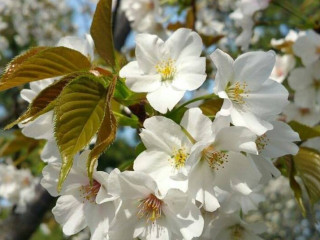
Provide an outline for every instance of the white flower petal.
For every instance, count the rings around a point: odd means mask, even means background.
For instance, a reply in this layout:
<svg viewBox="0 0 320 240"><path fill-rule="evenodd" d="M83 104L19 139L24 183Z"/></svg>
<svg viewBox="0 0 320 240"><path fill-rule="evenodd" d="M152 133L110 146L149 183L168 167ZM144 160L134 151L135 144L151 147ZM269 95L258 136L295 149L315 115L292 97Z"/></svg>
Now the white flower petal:
<svg viewBox="0 0 320 240"><path fill-rule="evenodd" d="M136 37L136 50L135 52L137 61L139 66L143 71L146 74L155 74L156 72L155 66L160 62L162 58L165 53L163 51L163 47L164 43L158 36L149 34L138 34Z"/></svg>
<svg viewBox="0 0 320 240"><path fill-rule="evenodd" d="M276 54L272 51L265 52L259 51L254 52L249 52L241 55L235 60L234 65L234 82L246 82L250 90L260 87L262 83L268 79L270 75L275 64L275 60Z"/></svg>
<svg viewBox="0 0 320 240"><path fill-rule="evenodd" d="M215 80L215 84L214 91L216 94L221 91L224 91L228 83L233 77L233 67L234 61L230 56L219 49L216 49L210 56L213 62L218 70Z"/></svg>
<svg viewBox="0 0 320 240"><path fill-rule="evenodd" d="M211 130L212 121L207 117L203 114L200 108L192 108L185 112L180 124L187 130L187 131L196 141L200 141L202 140L210 137L212 133Z"/></svg>
<svg viewBox="0 0 320 240"><path fill-rule="evenodd" d="M134 61L129 63L121 69L119 73L120 77L125 78L126 78L126 84L132 91L137 92L150 92L154 91L160 87L161 85L161 77L159 74L147 75L143 74L138 65L138 61Z"/></svg>
<svg viewBox="0 0 320 240"><path fill-rule="evenodd" d="M228 127L220 130L217 134L215 141L215 146L220 150L235 151L239 152L244 151L249 153L256 154L258 153L257 148L255 143L256 137L256 136L253 132L246 128L242 127Z"/></svg>
<svg viewBox="0 0 320 240"><path fill-rule="evenodd" d="M305 68L300 67L293 70L292 71L289 76L288 81L290 87L295 90L300 90L304 89L309 86L312 85L313 81L313 79L309 71Z"/></svg>
<svg viewBox="0 0 320 240"><path fill-rule="evenodd" d="M151 106L156 110L163 114L165 114L168 110L171 111L177 103L181 100L185 93L185 91L182 91L175 88L170 84L163 84L160 88L153 92L151 92L147 94L147 98Z"/></svg>
<svg viewBox="0 0 320 240"><path fill-rule="evenodd" d="M201 54L203 46L201 38L196 32L193 32L189 29L184 28L180 28L173 33L165 43L165 47L169 50L170 54L173 59L182 59L186 57L191 56L199 57Z"/></svg>
<svg viewBox="0 0 320 240"><path fill-rule="evenodd" d="M84 210L84 205L80 196L79 195L79 191L75 190L72 195L65 195L58 198L56 205L52 210L55 217L56 221L63 225L63 233L67 235L72 235L79 232L86 227L86 224Z"/></svg>

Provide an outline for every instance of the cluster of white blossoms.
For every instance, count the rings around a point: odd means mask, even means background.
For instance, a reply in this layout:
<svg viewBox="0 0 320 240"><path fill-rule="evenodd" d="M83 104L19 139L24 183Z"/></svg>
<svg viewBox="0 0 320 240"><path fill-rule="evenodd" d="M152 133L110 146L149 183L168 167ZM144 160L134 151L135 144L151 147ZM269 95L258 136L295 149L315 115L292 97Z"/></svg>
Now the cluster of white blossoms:
<svg viewBox="0 0 320 240"><path fill-rule="evenodd" d="M134 162L133 171L120 172L117 168L108 173L95 170L91 184L87 175L86 162L90 150L83 151L74 158L74 164L60 192L56 190L62 162L53 136L52 113L48 113L40 118L23 126L23 132L30 137L46 139L48 143L42 153L42 158L49 164L44 168L41 183L51 195L59 197L53 211L56 220L61 224L66 235L73 235L88 227L93 240L166 239L261 239L258 235L266 229L262 224L245 222L242 216L255 209L264 198L261 190L271 178L281 175L271 160L284 155L297 153L298 148L294 142L299 141L299 136L285 123L277 120L279 115L288 103L288 91L278 82L269 78L276 62L275 52L247 52L234 60L227 54L217 49L210 56L217 70L213 92L224 101L214 120L203 114L199 107L189 108L178 123L162 115L172 110L183 97L186 92L198 89L206 79L206 64L205 57L201 57L203 46L200 36L189 29L182 28L174 32L165 42L155 35L139 34L136 38L136 61L129 62L119 73L120 77L125 78L127 86L133 91L147 93L146 97L151 106L160 113L145 120L140 135L145 150L138 155ZM61 40L59 45L70 47L92 57L92 45L89 41L69 37ZM23 98L29 101L42 89L56 79L50 79L31 83L31 89L22 91Z"/></svg>
<svg viewBox="0 0 320 240"><path fill-rule="evenodd" d="M0 163L0 199L5 199L9 205L5 205L10 207L15 205L15 213L23 213L26 209L27 203L34 199L35 193L35 188L40 179L33 177L29 169L18 169L12 164Z"/></svg>
<svg viewBox="0 0 320 240"><path fill-rule="evenodd" d="M285 54L281 56L276 56L279 60L279 65L275 67L273 73L279 77L277 81L281 82L288 77L288 83L291 89L294 90L293 98L293 102L286 106L283 113L284 120L288 122L294 120L311 127L316 126L320 121L320 41L320 34L312 30L296 32L292 30L290 30L284 39L276 40L272 39L271 43L274 47L279 49ZM320 148L320 138L313 138L302 144L305 146L316 149ZM295 67L297 57L301 59L302 65Z"/></svg>
<svg viewBox="0 0 320 240"><path fill-rule="evenodd" d="M76 31L70 22L69 17L72 11L71 7L63 0L58 0L54 1L48 0L22 0L18 1L4 0L0 0L0 59L4 56L9 58L13 57L7 54L15 54L7 50L10 49L10 44L16 46L15 48L24 48L32 43L36 43L40 45L51 45L64 35L63 33L68 32L69 34Z"/></svg>

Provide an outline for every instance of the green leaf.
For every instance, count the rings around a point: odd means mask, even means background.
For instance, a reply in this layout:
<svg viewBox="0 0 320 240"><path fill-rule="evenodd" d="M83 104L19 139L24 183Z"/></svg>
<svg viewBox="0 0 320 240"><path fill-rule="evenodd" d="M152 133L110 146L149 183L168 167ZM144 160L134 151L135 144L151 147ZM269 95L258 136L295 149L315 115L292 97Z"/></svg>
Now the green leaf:
<svg viewBox="0 0 320 240"><path fill-rule="evenodd" d="M307 190L310 200L311 203L313 204L319 201L320 199L320 155L318 152L314 151L311 149L301 147L298 153L294 158L295 167L305 186Z"/></svg>
<svg viewBox="0 0 320 240"><path fill-rule="evenodd" d="M99 157L111 144L114 140L116 136L117 126L117 122L111 108L111 101L114 93L115 87L117 81L117 77L113 77L113 78L108 88L108 92L105 98L104 115L101 126L98 132L97 137L96 143L94 147L91 151L88 158L87 162L87 166L88 176L92 182L92 178L96 163Z"/></svg>
<svg viewBox="0 0 320 240"><path fill-rule="evenodd" d="M98 53L112 68L115 64L115 60L113 40L112 31L112 25L111 21L112 17L112 0L100 0L97 5L94 15L92 24L90 30L91 35L93 39Z"/></svg>
<svg viewBox="0 0 320 240"><path fill-rule="evenodd" d="M62 159L62 166L59 179L58 190L61 190L62 185L72 167L74 155L84 148L90 141L99 129L104 118L104 113L106 97L106 90L104 80L93 75L92 75L78 77L65 87L61 93L54 108L55 116L55 135Z"/></svg>
<svg viewBox="0 0 320 240"><path fill-rule="evenodd" d="M91 64L87 57L83 55L79 52L65 47L46 47L48 48L32 49L26 53L17 57L9 64L1 78L0 85L0 91L1 91L31 82L43 79L61 76L78 71L89 70L91 66Z"/></svg>
<svg viewBox="0 0 320 240"><path fill-rule="evenodd" d="M5 129L9 129L13 127L15 125L21 122L26 123L32 121L41 115L53 109L54 107L55 101L60 94L64 87L72 80L81 75L86 74L82 72L80 72L76 73L70 74L57 81L56 81L43 90L35 97L25 113L20 116L17 120L10 124L5 127Z"/></svg>
<svg viewBox="0 0 320 240"><path fill-rule="evenodd" d="M301 140L303 141L311 138L318 137L320 136L320 130L317 128L313 128L300 123L295 121L290 121L289 124L293 130L297 132L299 135Z"/></svg>

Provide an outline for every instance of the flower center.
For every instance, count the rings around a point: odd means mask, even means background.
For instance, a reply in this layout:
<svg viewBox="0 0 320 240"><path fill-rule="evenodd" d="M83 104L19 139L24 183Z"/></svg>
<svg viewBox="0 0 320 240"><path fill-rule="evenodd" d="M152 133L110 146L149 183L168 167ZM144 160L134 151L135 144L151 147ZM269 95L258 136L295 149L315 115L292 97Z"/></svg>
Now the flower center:
<svg viewBox="0 0 320 240"><path fill-rule="evenodd" d="M248 86L245 82L239 83L241 82L236 82L234 85L227 87L226 92L230 100L239 104L245 104L244 97L248 97L249 90L248 92L247 88Z"/></svg>
<svg viewBox="0 0 320 240"><path fill-rule="evenodd" d="M157 219L161 217L161 210L163 202L163 201L158 199L157 197L152 194L150 194L147 198L140 200L140 202L139 207L138 205L139 210L137 214L138 218L141 218L146 217L147 219L148 222L149 220L153 222Z"/></svg>
<svg viewBox="0 0 320 240"><path fill-rule="evenodd" d="M299 110L300 114L304 116L310 114L310 112L311 112L309 108L299 108Z"/></svg>
<svg viewBox="0 0 320 240"><path fill-rule="evenodd" d="M83 199L92 203L95 203L96 197L100 189L101 185L100 183L95 180L94 180L92 185L90 184L83 186L80 189L81 197L82 195Z"/></svg>
<svg viewBox="0 0 320 240"><path fill-rule="evenodd" d="M169 160L176 169L181 169L179 168L184 167L186 159L188 158L189 154L190 153L187 153L186 149L182 147L182 148L173 151L173 156Z"/></svg>
<svg viewBox="0 0 320 240"><path fill-rule="evenodd" d="M166 60L164 60L157 64L155 67L158 73L161 75L162 81L173 80L175 73L176 73L175 60L169 58Z"/></svg>
<svg viewBox="0 0 320 240"><path fill-rule="evenodd" d="M228 154L227 154L224 152L220 151L216 151L212 145L210 145L203 150L202 153L203 158L207 161L209 165L212 170L219 170L220 167L224 168L223 164L226 162L228 162Z"/></svg>
<svg viewBox="0 0 320 240"><path fill-rule="evenodd" d="M316 49L316 54L320 54L320 47L319 45Z"/></svg>
<svg viewBox="0 0 320 240"><path fill-rule="evenodd" d="M233 226L231 232L231 237L232 237L231 239L235 240L239 240L243 239L244 230L245 230L241 225L237 224L238 225Z"/></svg>
<svg viewBox="0 0 320 240"><path fill-rule="evenodd" d="M262 134L264 135L259 136L256 140L255 142L257 146L259 154L268 144L269 142L269 139L266 134Z"/></svg>

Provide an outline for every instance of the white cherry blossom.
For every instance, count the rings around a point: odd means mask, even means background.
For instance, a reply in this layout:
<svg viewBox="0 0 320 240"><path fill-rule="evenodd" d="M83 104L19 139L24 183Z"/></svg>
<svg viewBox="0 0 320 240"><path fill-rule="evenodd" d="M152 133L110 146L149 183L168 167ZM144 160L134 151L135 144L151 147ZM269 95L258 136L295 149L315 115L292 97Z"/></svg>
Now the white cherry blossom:
<svg viewBox="0 0 320 240"><path fill-rule="evenodd" d="M233 215L225 215L220 213L213 219L209 225L210 227L210 240L229 240L233 239L250 240L262 240L262 238L257 235L262 233L266 231L266 226L261 223L248 223L243 220L237 215L231 214Z"/></svg>
<svg viewBox="0 0 320 240"><path fill-rule="evenodd" d="M316 105L320 105L320 60L319 60L306 67L300 67L293 70L292 71L288 79L289 84L292 89L295 90L294 100L295 104L303 108L311 108Z"/></svg>
<svg viewBox="0 0 320 240"><path fill-rule="evenodd" d="M301 58L304 65L307 66L313 63L318 60L319 60L320 56L320 35L314 31L313 30L309 30L303 35L298 37L296 41L293 46L293 50L295 54Z"/></svg>
<svg viewBox="0 0 320 240"><path fill-rule="evenodd" d="M134 161L134 170L138 171L142 171L152 176L158 185L160 192L164 194L171 188L176 188L186 192L187 190L187 171L185 168L185 163L190 153L192 144L185 134L182 130L181 127L170 119L158 116L145 120L143 129L140 135L143 142L147 149L140 154Z"/></svg>
<svg viewBox="0 0 320 240"><path fill-rule="evenodd" d="M292 46L296 40L297 40L298 36L303 34L303 32L300 32L299 35L296 31L292 30L289 30L288 34L284 37L286 38L278 39L271 39L271 44L273 47L281 49L281 51L289 53L292 53Z"/></svg>
<svg viewBox="0 0 320 240"><path fill-rule="evenodd" d="M257 137L256 142L257 147L260 155L250 155L262 175L261 183L265 184L273 177L279 177L281 174L279 170L273 164L272 160L279 157L290 154L295 156L299 150L299 148L295 142L301 141L298 133L294 132L291 127L287 124L283 122L279 121L272 121L273 129L268 131L264 134Z"/></svg>
<svg viewBox="0 0 320 240"><path fill-rule="evenodd" d="M120 77L126 78L126 84L133 92L146 92L148 101L154 109L162 113L172 110L175 105L182 99L186 91L190 91L199 88L206 79L205 68L205 57L200 57L202 50L202 41L199 35L189 29L181 28L174 32L165 42L155 35L145 34L139 34L136 38L136 56L137 60L129 63L120 70Z"/></svg>
<svg viewBox="0 0 320 240"><path fill-rule="evenodd" d="M105 172L99 171L94 171L93 176L93 183L91 184L87 175L86 162L90 151L84 151L80 156L75 158L74 163L69 175L68 175L56 204L52 211L55 217L56 221L62 225L64 234L69 236L79 232L88 226L91 233L91 239L94 240L104 239L107 234L110 223L114 216L115 212L114 205L107 191L107 183L109 175ZM43 170L43 178L41 181L42 186L47 189L52 196L58 196L57 187L61 165L61 163L49 163Z"/></svg>
<svg viewBox="0 0 320 240"><path fill-rule="evenodd" d="M110 227L109 235L110 239L132 239L137 238L149 240L159 239L163 240L168 239L183 239L190 240L198 236L202 233L204 223L199 209L189 201L187 194L175 189L171 189L164 195L160 194L156 182L150 176L142 172L134 171L120 172L116 170L110 173L108 187L110 194L118 196L120 200L117 205L116 215Z"/></svg>
<svg viewBox="0 0 320 240"><path fill-rule="evenodd" d="M124 0L122 1L121 2L121 10L125 12L127 18L130 22L133 29L139 32L153 32L156 27L157 23L157 18L159 15L161 10L159 5L159 1L155 0Z"/></svg>
<svg viewBox="0 0 320 240"><path fill-rule="evenodd" d="M294 57L291 55L287 54L282 56L278 55L276 57L276 62L271 74L270 78L275 80L280 83L281 83L285 80L289 73L295 66L296 62Z"/></svg>
<svg viewBox="0 0 320 240"><path fill-rule="evenodd" d="M284 86L269 78L275 63L275 54L273 51L265 52L260 51L254 52L250 52L240 55L235 61L227 54L218 49L211 55L211 57L218 70L215 81L214 91L219 97L224 99L223 106L217 115L226 116L231 116L232 123L236 126L245 126L258 135L264 134L267 130L271 130L274 126L267 120L272 116L279 114L288 103L288 92Z"/></svg>
<svg viewBox="0 0 320 240"><path fill-rule="evenodd" d="M289 122L293 120L299 122L308 126L314 126L320 122L320 111L319 106L311 107L300 107L293 103L291 103L285 107L283 111L283 114L285 121Z"/></svg>
<svg viewBox="0 0 320 240"><path fill-rule="evenodd" d="M255 142L255 135L249 130L243 127L230 127L229 122L221 118L212 123L208 117L204 116L199 108L194 108L187 111L182 120L181 124L197 143L192 147L192 151L186 162L186 166L190 171L189 176L188 193L192 199L200 203L206 211L215 211L220 205L213 187L224 181L228 184L231 178L236 177L236 174L230 175L225 172L229 165L235 164L237 165L241 164L245 165L247 161L246 157L239 151L251 152L249 153L257 154ZM238 174L242 174L241 170Z"/></svg>

